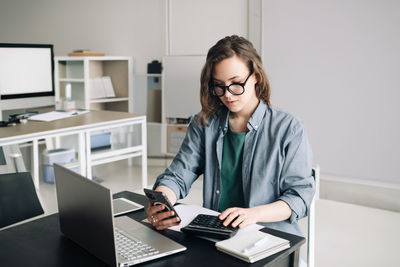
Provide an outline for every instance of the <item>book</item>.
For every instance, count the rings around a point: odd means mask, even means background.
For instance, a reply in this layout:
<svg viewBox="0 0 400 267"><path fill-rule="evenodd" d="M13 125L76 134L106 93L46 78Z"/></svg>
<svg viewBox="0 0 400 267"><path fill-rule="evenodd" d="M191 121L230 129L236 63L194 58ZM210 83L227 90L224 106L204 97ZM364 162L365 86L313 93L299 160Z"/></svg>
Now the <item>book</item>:
<svg viewBox="0 0 400 267"><path fill-rule="evenodd" d="M90 78L89 82L89 86L90 98L92 99L107 98L111 98L116 96L115 93L112 83L111 78L108 76L103 76L105 77L100 77Z"/></svg>
<svg viewBox="0 0 400 267"><path fill-rule="evenodd" d="M88 50L74 50L73 52L69 53L68 52L68 56L105 56L105 53L103 52L95 52Z"/></svg>
<svg viewBox="0 0 400 267"><path fill-rule="evenodd" d="M104 89L105 91L105 96L108 97L114 97L116 96L114 90L111 79L109 76L105 76L103 77L102 77Z"/></svg>
<svg viewBox="0 0 400 267"><path fill-rule="evenodd" d="M252 263L272 255L290 247L290 243L288 240L266 233L259 231L253 231L243 235L235 236L229 239L217 242L215 245L218 250L240 259L247 262Z"/></svg>

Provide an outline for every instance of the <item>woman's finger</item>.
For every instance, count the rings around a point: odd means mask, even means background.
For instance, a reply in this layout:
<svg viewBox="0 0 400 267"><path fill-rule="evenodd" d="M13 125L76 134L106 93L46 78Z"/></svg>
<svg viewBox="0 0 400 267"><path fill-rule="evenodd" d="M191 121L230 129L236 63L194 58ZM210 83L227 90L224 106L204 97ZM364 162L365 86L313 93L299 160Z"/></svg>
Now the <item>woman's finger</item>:
<svg viewBox="0 0 400 267"><path fill-rule="evenodd" d="M232 227L236 227L242 223L246 220L246 215L244 214L242 214L237 217L236 218L231 224Z"/></svg>
<svg viewBox="0 0 400 267"><path fill-rule="evenodd" d="M239 214L238 210L233 210L233 211L229 213L229 214L226 218L223 223L224 226L228 226L235 218L239 216Z"/></svg>

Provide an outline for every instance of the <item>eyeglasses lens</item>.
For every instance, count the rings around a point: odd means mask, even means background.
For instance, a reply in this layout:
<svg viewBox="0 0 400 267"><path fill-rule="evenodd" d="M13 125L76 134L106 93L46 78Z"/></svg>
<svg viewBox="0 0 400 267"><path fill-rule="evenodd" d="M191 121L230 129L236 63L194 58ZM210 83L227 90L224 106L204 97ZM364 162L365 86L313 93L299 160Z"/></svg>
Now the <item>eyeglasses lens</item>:
<svg viewBox="0 0 400 267"><path fill-rule="evenodd" d="M214 91L217 96L223 96L225 93L226 88L230 93L234 95L239 95L243 93L244 89L241 85L237 84L233 84L228 87L224 87L216 86L214 87Z"/></svg>

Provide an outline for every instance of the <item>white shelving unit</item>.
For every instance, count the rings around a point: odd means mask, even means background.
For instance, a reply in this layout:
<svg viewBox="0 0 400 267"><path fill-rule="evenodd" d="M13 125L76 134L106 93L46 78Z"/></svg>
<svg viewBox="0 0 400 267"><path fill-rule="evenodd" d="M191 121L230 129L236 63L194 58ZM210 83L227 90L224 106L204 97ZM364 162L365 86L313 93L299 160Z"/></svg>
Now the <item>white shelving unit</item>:
<svg viewBox="0 0 400 267"><path fill-rule="evenodd" d="M55 94L56 108L61 110L63 101L65 100L65 88L67 84L71 84L71 100L75 101L76 108L96 110L108 110L129 112L133 113L133 85L134 61L132 57L108 56L102 56L100 57L55 57ZM90 80L94 78L102 77L108 75L111 79L115 94L115 97L101 98L93 98L90 93Z"/></svg>

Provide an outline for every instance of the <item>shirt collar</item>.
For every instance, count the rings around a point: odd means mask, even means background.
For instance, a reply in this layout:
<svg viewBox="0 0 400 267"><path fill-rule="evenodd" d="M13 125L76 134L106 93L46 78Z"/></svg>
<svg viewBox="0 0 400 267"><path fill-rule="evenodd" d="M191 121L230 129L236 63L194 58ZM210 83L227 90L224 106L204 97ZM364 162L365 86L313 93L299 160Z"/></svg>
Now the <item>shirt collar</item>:
<svg viewBox="0 0 400 267"><path fill-rule="evenodd" d="M257 130L259 127L261 123L265 113L267 106L261 99L256 109L250 118L247 124L248 129L250 130L252 129ZM229 109L224 106L222 110L221 111L221 116L220 125L219 127L225 132L227 131L228 127Z"/></svg>
<svg viewBox="0 0 400 267"><path fill-rule="evenodd" d="M248 129L251 130L251 128L255 130L257 130L259 127L264 117L267 106L261 99L256 109L250 118L247 124Z"/></svg>

